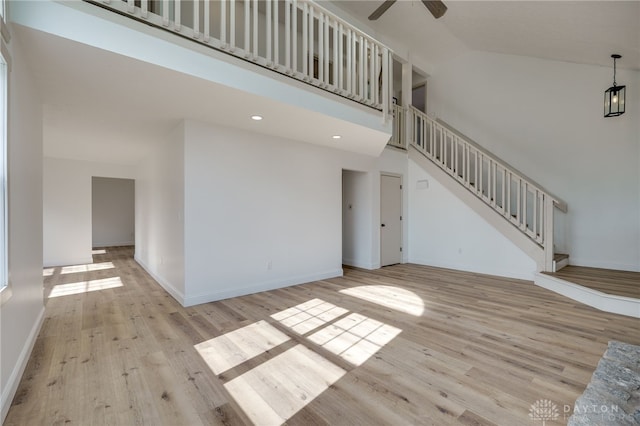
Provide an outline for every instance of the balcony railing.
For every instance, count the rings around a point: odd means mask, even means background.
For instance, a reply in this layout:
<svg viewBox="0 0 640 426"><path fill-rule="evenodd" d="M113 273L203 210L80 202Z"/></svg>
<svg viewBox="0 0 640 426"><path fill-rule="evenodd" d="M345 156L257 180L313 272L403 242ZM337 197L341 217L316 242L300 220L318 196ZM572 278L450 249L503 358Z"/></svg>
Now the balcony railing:
<svg viewBox="0 0 640 426"><path fill-rule="evenodd" d="M381 111L385 118L391 113L392 83L391 50L387 47L311 0L100 0L86 0L90 3L96 4L182 35L207 46L223 51L349 99Z"/></svg>

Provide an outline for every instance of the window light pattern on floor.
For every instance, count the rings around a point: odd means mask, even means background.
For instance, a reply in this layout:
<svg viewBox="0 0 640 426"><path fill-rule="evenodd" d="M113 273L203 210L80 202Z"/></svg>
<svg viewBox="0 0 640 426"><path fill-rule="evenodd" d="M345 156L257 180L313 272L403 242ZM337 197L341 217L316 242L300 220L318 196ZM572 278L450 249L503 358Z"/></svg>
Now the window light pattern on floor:
<svg viewBox="0 0 640 426"><path fill-rule="evenodd" d="M282 424L345 375L346 371L310 348L316 345L340 357L356 367L361 365L403 331L403 330L317 298L272 314L271 318L279 323L278 327L284 327L302 336L309 335L293 346L252 368L224 384L225 388L254 424L272 426ZM291 340L288 336L273 325L261 320L194 346L213 372L219 375ZM405 290L384 286L363 286L345 294L379 304L379 298L391 297L393 306L398 310L416 315L422 304L417 302L418 296Z"/></svg>
<svg viewBox="0 0 640 426"><path fill-rule="evenodd" d="M348 312L348 310L316 298L274 314L271 317L287 327L298 333L303 335L321 326L322 326Z"/></svg>
<svg viewBox="0 0 640 426"><path fill-rule="evenodd" d="M354 287L340 290L340 293L365 300L397 311L415 316L421 316L424 311L424 302L418 295L408 290L394 286L378 285L368 285L364 286Z"/></svg>
<svg viewBox="0 0 640 426"><path fill-rule="evenodd" d="M85 272L89 272L101 270L112 269L116 266L111 262L102 262L100 263L93 263L80 265L66 266L61 268L61 274L65 274Z"/></svg>
<svg viewBox="0 0 640 426"><path fill-rule="evenodd" d="M289 340L289 337L284 334L265 321L263 320L257 322L196 345L196 349L214 373L218 375L251 359Z"/></svg>
<svg viewBox="0 0 640 426"><path fill-rule="evenodd" d="M400 329L357 313L353 313L322 329L308 337L309 340L339 356L353 365L358 366L362 364L400 333Z"/></svg>
<svg viewBox="0 0 640 426"><path fill-rule="evenodd" d="M123 285L120 277L114 277L110 278L77 282L57 285L53 287L49 297L50 298L72 295L96 291L113 288L122 287Z"/></svg>

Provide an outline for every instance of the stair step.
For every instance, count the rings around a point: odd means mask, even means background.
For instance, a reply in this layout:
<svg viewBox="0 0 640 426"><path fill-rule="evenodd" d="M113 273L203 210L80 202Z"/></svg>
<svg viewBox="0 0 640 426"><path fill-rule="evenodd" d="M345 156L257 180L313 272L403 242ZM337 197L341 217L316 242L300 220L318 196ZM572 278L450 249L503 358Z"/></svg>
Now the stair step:
<svg viewBox="0 0 640 426"><path fill-rule="evenodd" d="M554 254L553 263L553 272L557 272L563 268L569 265L569 254L556 253Z"/></svg>

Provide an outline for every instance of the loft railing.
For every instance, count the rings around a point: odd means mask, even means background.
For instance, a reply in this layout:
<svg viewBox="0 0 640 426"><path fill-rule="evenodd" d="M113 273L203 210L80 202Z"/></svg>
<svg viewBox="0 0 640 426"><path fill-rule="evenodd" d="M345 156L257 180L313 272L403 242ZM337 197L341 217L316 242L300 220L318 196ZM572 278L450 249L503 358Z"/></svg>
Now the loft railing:
<svg viewBox="0 0 640 426"><path fill-rule="evenodd" d="M554 206L566 213L567 205L555 197L483 148L444 125L434 120L411 106L408 111L410 115L411 128L409 134L409 143L456 180L516 227L544 250L545 270L551 270L553 259L553 220ZM394 128L403 128L405 120L395 121L400 115L394 115Z"/></svg>
<svg viewBox="0 0 640 426"><path fill-rule="evenodd" d="M392 70L390 49L317 4L309 0L86 0L90 3L96 4L188 37L199 43L221 50L381 111L386 118L391 112L392 82L390 75Z"/></svg>

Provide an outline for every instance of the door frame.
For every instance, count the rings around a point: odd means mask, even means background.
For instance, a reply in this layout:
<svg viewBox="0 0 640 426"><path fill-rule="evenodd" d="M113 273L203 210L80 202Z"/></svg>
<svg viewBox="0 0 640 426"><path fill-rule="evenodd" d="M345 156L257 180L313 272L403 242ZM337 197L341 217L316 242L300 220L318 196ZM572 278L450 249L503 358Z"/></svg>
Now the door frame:
<svg viewBox="0 0 640 426"><path fill-rule="evenodd" d="M379 264L382 268L382 249L381 226L381 216L382 188L381 181L383 176L398 178L400 179L400 211L402 219L400 222L400 241L401 247L400 264L404 264L405 255L404 232L405 227L404 198L404 191L405 187L404 180L404 175L399 173L381 171L378 182L379 184L379 200L378 205L379 211L377 225L378 229L379 249Z"/></svg>

